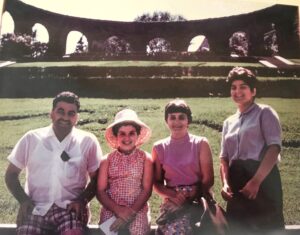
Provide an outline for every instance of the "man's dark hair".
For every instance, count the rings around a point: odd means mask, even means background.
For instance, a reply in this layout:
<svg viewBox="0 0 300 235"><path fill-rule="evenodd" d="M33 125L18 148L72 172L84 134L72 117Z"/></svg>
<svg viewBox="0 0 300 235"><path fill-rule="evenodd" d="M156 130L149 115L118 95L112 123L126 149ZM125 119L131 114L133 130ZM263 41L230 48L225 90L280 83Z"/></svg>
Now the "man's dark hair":
<svg viewBox="0 0 300 235"><path fill-rule="evenodd" d="M80 108L80 106L79 97L75 94L72 92L68 91L64 91L55 96L55 98L53 100L53 105L52 109L56 109L55 108L58 102L62 101L67 103L74 104L76 105L77 109L78 112Z"/></svg>

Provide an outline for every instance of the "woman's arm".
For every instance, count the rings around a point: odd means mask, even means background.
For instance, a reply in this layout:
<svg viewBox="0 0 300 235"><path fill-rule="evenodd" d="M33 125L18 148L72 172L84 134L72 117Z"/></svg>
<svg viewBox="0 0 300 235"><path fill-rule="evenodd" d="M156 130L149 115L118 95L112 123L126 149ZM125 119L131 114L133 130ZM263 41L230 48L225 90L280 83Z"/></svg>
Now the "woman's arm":
<svg viewBox="0 0 300 235"><path fill-rule="evenodd" d="M267 149L264 157L260 164L260 165L255 174L240 191L244 196L250 199L255 199L259 190L261 184L266 177L271 171L274 166L277 162L278 158L278 155L280 151L280 147L277 145L269 145Z"/></svg>
<svg viewBox="0 0 300 235"><path fill-rule="evenodd" d="M156 151L154 147L152 150L152 157L154 164L154 174L153 178L154 188L155 192L159 194L161 197L165 199L166 198L176 197L176 193L173 189L167 188L164 184L164 172L162 168L162 166L158 158L157 152Z"/></svg>
<svg viewBox="0 0 300 235"><path fill-rule="evenodd" d="M171 204L170 203L172 210L176 210L176 208L180 207L188 200L190 200L191 196L192 195L196 195L196 187L194 188L192 192L186 193L188 192L177 192L173 189L169 188L166 187L164 183L164 172L162 168L162 164L160 162L156 151L153 147L152 154L152 158L154 162L154 189L164 200L168 200Z"/></svg>
<svg viewBox="0 0 300 235"><path fill-rule="evenodd" d="M206 139L202 141L200 145L200 151L199 158L200 162L201 178L202 192L204 192L205 193L210 191L214 183L214 177L213 166L212 155L210 147L208 142Z"/></svg>
<svg viewBox="0 0 300 235"><path fill-rule="evenodd" d="M230 200L233 198L233 194L230 187L229 180L229 165L228 160L222 157L219 158L221 159L220 166L220 173L222 184L222 189L221 194L224 200Z"/></svg>

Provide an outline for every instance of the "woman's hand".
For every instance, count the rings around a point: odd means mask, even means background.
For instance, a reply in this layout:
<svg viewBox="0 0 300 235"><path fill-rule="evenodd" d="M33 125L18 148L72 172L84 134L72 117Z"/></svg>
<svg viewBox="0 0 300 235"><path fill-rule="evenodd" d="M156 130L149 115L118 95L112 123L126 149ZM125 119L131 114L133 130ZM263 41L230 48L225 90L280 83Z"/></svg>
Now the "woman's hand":
<svg viewBox="0 0 300 235"><path fill-rule="evenodd" d="M175 208L175 207L179 208L185 203L189 200L189 195L187 193L189 192L178 191L180 192L176 192L176 196L174 197L169 197L168 199L173 205L174 203L173 207Z"/></svg>
<svg viewBox="0 0 300 235"><path fill-rule="evenodd" d="M260 184L252 178L253 179L250 179L247 183L239 192L241 193L247 198L251 200L257 199L256 198L256 197L260 187Z"/></svg>
<svg viewBox="0 0 300 235"><path fill-rule="evenodd" d="M227 201L231 200L233 198L233 194L231 190L231 189L228 184L225 184L222 188L221 194L224 200Z"/></svg>

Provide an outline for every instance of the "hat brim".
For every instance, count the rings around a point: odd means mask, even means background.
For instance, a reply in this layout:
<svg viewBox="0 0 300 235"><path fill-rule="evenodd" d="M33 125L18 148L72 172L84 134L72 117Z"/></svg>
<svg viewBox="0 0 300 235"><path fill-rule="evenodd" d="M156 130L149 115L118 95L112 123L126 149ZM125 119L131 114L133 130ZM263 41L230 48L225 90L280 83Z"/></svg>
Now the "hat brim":
<svg viewBox="0 0 300 235"><path fill-rule="evenodd" d="M105 137L107 142L110 147L116 149L118 148L117 139L117 138L113 133L112 129L115 125L123 123L134 123L140 126L141 128L141 130L136 142L136 145L137 147L145 143L150 139L151 135L151 130L146 124L139 120L138 119L134 120L129 120L125 118L121 119L118 120L109 125L106 129L105 133Z"/></svg>

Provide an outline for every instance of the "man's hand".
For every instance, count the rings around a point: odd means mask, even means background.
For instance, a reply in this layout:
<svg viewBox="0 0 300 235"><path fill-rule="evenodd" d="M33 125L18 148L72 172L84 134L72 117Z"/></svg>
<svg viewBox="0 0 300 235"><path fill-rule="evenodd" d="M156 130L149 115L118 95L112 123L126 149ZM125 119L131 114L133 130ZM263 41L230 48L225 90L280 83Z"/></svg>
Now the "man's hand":
<svg viewBox="0 0 300 235"><path fill-rule="evenodd" d="M32 201L30 200L25 200L25 201L21 203L19 209L17 217L17 225L18 225L22 224L25 219L26 219L27 215L31 214L34 208L34 205Z"/></svg>
<svg viewBox="0 0 300 235"><path fill-rule="evenodd" d="M83 222L85 224L87 224L89 220L89 212L88 208L83 202L79 201L75 201L68 204L67 208L68 212L75 212L77 218Z"/></svg>

